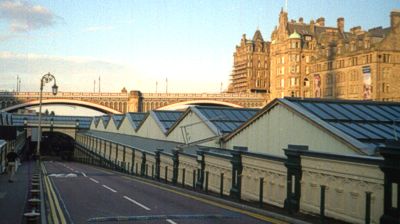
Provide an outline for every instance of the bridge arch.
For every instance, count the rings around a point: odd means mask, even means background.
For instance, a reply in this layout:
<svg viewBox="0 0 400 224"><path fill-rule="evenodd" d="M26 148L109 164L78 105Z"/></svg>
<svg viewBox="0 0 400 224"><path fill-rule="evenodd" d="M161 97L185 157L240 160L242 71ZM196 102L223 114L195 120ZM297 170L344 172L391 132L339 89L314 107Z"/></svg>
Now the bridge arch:
<svg viewBox="0 0 400 224"><path fill-rule="evenodd" d="M42 102L43 105L54 104L62 104L77 105L90 108L93 109L106 113L120 114L122 113L118 111L109 107L94 103L90 102L77 100L69 99L43 99ZM39 100L35 100L33 101L27 102L11 106L9 106L1 110L1 111L6 112L14 111L18 109L33 106L39 105Z"/></svg>
<svg viewBox="0 0 400 224"><path fill-rule="evenodd" d="M190 101L184 101L171 104L157 108L159 110L168 110L173 109L180 108L184 106L197 105L208 105L223 106L237 108L242 108L242 106L232 103L222 101L210 100L194 100Z"/></svg>

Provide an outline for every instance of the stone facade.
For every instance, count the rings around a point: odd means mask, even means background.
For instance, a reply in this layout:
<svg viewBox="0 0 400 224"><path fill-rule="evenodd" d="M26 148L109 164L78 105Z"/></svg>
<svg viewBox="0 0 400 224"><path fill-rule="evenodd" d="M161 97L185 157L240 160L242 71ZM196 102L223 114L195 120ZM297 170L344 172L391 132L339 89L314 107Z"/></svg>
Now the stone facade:
<svg viewBox="0 0 400 224"><path fill-rule="evenodd" d="M305 24L302 17L297 21L288 19L288 13L282 10L279 16L279 24L272 33L270 42L262 41L262 46L267 48L262 51L263 64L265 68L264 91L269 92L269 99L287 96L300 97L378 100L400 100L400 86L399 77L395 75L400 73L400 11L392 11L390 16L391 26L386 28L378 27L364 31L360 26L351 28L349 32L345 32L345 21L343 17L338 18L336 27L325 26L325 21L323 17ZM256 40L250 41L243 36L240 47L236 47L236 52L234 56L234 70L232 76L231 92L254 92L253 82L254 70L251 66L246 67L247 71L247 87L238 84L239 77L245 77L246 73L241 72L241 66L254 64L254 55L258 52L254 52ZM247 57L243 56L243 49L251 49L253 45L253 52L247 51Z"/></svg>
<svg viewBox="0 0 400 224"><path fill-rule="evenodd" d="M258 29L254 35L253 39L251 40L246 39L245 33L242 38L239 46L236 46L236 51L234 54L234 70L231 78L232 82L230 86L228 91L237 92L248 92L265 93L269 84L269 53L270 43L264 41L260 31Z"/></svg>

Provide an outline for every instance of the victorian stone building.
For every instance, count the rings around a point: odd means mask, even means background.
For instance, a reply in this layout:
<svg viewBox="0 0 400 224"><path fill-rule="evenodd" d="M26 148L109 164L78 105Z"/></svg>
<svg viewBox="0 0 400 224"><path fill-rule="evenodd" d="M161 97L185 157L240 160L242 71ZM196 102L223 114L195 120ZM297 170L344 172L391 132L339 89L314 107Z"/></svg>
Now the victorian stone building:
<svg viewBox="0 0 400 224"><path fill-rule="evenodd" d="M365 31L360 27L354 27L345 32L345 18L338 18L336 27L325 26L325 19L321 17L315 21L306 22L301 18L289 21L287 12L281 10L279 17L279 23L272 33L270 42L264 42L258 29L252 40L247 40L244 35L239 46L237 46L234 56L234 69L232 75L231 92L267 92L270 100L286 96L324 98L388 100L400 100L400 11L392 11L390 15L391 26L386 28L378 27ZM258 46L265 47L257 52ZM258 85L259 81L265 85Z"/></svg>

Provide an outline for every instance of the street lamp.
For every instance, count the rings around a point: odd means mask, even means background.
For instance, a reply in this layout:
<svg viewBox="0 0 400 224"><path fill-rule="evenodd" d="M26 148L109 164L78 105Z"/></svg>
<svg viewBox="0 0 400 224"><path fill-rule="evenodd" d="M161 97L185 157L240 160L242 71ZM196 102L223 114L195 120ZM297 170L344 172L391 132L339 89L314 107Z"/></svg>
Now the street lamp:
<svg viewBox="0 0 400 224"><path fill-rule="evenodd" d="M39 159L40 157L40 152L41 134L41 124L42 106L42 97L43 87L45 84L50 82L54 80L54 84L52 87L52 91L53 95L56 95L58 90L58 86L56 84L56 80L54 76L49 73L47 73L41 78L40 87L39 107L39 116L38 133L37 146L36 155Z"/></svg>

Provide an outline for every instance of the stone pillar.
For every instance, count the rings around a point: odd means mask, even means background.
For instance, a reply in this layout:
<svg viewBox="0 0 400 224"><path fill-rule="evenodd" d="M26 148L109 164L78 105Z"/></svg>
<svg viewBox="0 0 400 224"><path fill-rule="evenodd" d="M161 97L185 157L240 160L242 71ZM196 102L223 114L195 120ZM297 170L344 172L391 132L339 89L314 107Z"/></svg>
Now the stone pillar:
<svg viewBox="0 0 400 224"><path fill-rule="evenodd" d="M300 181L302 176L301 159L301 155L304 151L308 150L308 146L296 145L288 145L288 149L284 149L287 159L285 163L287 170L287 194L286 198L284 202L284 207L289 213L298 212L300 207L300 203L301 189Z"/></svg>
<svg viewBox="0 0 400 224"><path fill-rule="evenodd" d="M144 152L142 152L142 160L141 165L141 169L140 173L142 177L143 176L145 175L146 161L146 153Z"/></svg>
<svg viewBox="0 0 400 224"><path fill-rule="evenodd" d="M142 110L142 95L140 91L130 91L129 96L128 94L128 99L127 112L141 112Z"/></svg>
<svg viewBox="0 0 400 224"><path fill-rule="evenodd" d="M379 152L384 159L383 163L380 167L384 174L384 213L380 219L380 223L385 224L400 224L400 142L393 142L386 144L386 147L379 148ZM397 192L397 195L393 195L394 191Z"/></svg>
<svg viewBox="0 0 400 224"><path fill-rule="evenodd" d="M198 168L199 166L197 173L198 173L197 178L196 184L196 188L201 189L203 189L204 175L205 166L204 153L206 153L202 150L198 150L197 152L197 156Z"/></svg>
<svg viewBox="0 0 400 224"><path fill-rule="evenodd" d="M246 151L249 149L246 147L233 146L233 150L231 153L232 157L231 161L232 167L232 182L230 192L230 196L233 198L240 200L241 196L241 177L243 168L242 163L241 156L242 152Z"/></svg>

